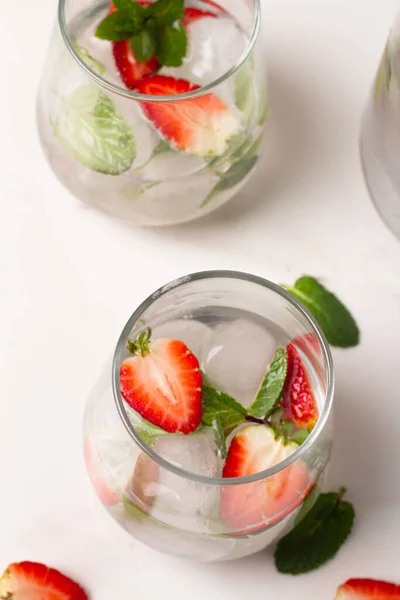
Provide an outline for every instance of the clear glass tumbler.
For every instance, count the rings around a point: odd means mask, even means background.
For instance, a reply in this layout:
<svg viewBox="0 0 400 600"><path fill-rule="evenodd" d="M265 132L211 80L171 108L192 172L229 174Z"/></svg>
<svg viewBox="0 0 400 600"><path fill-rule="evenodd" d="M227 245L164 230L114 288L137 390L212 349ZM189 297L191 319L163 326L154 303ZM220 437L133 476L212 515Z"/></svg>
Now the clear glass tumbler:
<svg viewBox="0 0 400 600"><path fill-rule="evenodd" d="M389 33L388 38L363 118L360 144L361 156L365 178L371 196L378 211L386 224L399 239L400 237L400 12Z"/></svg>
<svg viewBox="0 0 400 600"><path fill-rule="evenodd" d="M258 41L260 26L260 0L185 0L185 16L182 22L188 38L188 49L182 65L178 67L161 67L156 63L142 74L135 71L136 80L132 83L132 69L137 66L130 46L124 41L113 43L94 36L98 24L114 8L109 0L59 0L58 23L54 32L39 90L37 108L39 135L49 163L59 180L82 201L109 214L142 226L160 226L183 222L200 217L218 208L237 193L256 166L262 150L263 135L267 118L267 97L265 67Z"/></svg>
<svg viewBox="0 0 400 600"><path fill-rule="evenodd" d="M211 561L235 559L260 551L291 529L296 521L311 507L323 480L329 462L332 440L332 407L334 379L331 353L320 328L307 310L282 288L259 277L233 271L210 271L187 276L173 282L155 292L137 308L122 331L114 355L106 365L89 397L84 424L84 448L86 465L90 479L99 499L108 512L129 534L156 550L200 561ZM249 476L222 479L221 472L200 470L199 464L213 460L211 444L202 445L207 434L202 430L186 435L174 434L173 453L168 455L157 450L161 432L147 427L139 415L124 402L120 392L120 365L127 356L127 341L151 327L154 335L169 335L180 328L186 339L192 327L192 342L199 357L201 344L206 344L210 330L221 325L234 324L234 329L242 326L245 318L251 318L255 328L265 327L279 344L294 342L301 353L319 406L319 419L305 442L279 463L268 469ZM279 481L299 465L307 475L294 495L284 496L286 501L275 506L256 523L240 519L234 527L221 516L220 503L222 496L229 500L239 492L250 502L253 496L259 497L280 485ZM251 334L249 351L258 356L260 351L254 349L255 334ZM244 333L237 330L243 352L247 353ZM195 459L192 468L186 458ZM163 442L171 436L164 433ZM184 457L192 451L198 454Z"/></svg>

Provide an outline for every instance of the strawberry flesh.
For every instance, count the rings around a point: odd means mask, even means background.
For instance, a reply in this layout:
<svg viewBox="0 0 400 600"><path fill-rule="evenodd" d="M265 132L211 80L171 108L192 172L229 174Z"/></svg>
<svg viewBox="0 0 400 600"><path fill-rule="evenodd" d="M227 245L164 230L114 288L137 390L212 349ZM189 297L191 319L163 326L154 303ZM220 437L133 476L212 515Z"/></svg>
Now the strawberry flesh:
<svg viewBox="0 0 400 600"><path fill-rule="evenodd" d="M39 563L24 561L25 562L11 564L6 570L0 580L0 598L6 600L87 600L88 597L82 588L75 582L56 570Z"/></svg>
<svg viewBox="0 0 400 600"><path fill-rule="evenodd" d="M290 343L287 347L288 363L287 375L283 391L282 400L281 404L284 410L283 418L288 419L297 427L311 430L316 424L318 417L318 411L317 406L309 379L306 370L298 352L294 344Z"/></svg>
<svg viewBox="0 0 400 600"><path fill-rule="evenodd" d="M90 481L98 497L104 506L109 507L117 504L119 500L115 493L110 488L98 472L93 457L93 452L89 440L87 440L85 447L85 462Z"/></svg>
<svg viewBox="0 0 400 600"><path fill-rule="evenodd" d="M120 368L120 387L121 393L126 402L143 417L155 425L170 433L179 432L186 434L192 432L199 426L202 413L201 404L201 394L202 378L198 361L183 342L166 338L160 338L150 344L149 351L142 356L138 355L125 359Z"/></svg>
<svg viewBox="0 0 400 600"><path fill-rule="evenodd" d="M226 150L230 138L239 132L239 122L228 105L215 95L210 93L192 99L170 102L166 101L158 102L142 101L141 105L146 116L155 126L163 137L179 150L199 156L218 156ZM173 95L186 93L200 88L200 86L185 80L161 75L154 75L145 78L137 84L137 89L141 94L160 95Z"/></svg>
<svg viewBox="0 0 400 600"><path fill-rule="evenodd" d="M268 526L284 517L302 503L310 488L308 473L307 469L303 462L297 461L285 469L265 479L252 483L223 487L221 492L220 513L222 520L230 527L237 529L245 530L244 533ZM248 425L241 429L235 436L230 445L227 458L223 470L223 478L241 477L255 474L265 470L283 461L294 452L295 448L289 445L285 446L279 440L275 440L274 434L268 426L260 425Z"/></svg>
<svg viewBox="0 0 400 600"><path fill-rule="evenodd" d="M400 585L372 579L358 579L354 578L349 580L338 588L335 600L400 600Z"/></svg>

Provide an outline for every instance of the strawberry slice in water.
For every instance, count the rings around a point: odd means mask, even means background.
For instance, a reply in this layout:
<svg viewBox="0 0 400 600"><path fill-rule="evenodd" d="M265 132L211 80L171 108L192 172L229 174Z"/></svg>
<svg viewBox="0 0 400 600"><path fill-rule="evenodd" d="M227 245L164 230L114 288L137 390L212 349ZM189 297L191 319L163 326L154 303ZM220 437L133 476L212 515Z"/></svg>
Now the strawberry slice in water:
<svg viewBox="0 0 400 600"><path fill-rule="evenodd" d="M219 156L226 150L230 139L240 131L240 124L233 112L223 100L211 93L191 99L175 101L151 102L141 101L141 105L146 116L154 125L162 136L167 139L169 143L178 149L187 153L200 156ZM137 89L141 94L162 95L173 95L186 93L190 91L199 89L201 87L185 80L159 75L153 75L145 78L137 84Z"/></svg>
<svg viewBox="0 0 400 600"><path fill-rule="evenodd" d="M335 600L400 600L400 585L372 579L350 579L338 588Z"/></svg>
<svg viewBox="0 0 400 600"><path fill-rule="evenodd" d="M284 410L283 418L289 420L300 429L307 429L311 430L315 425L318 419L318 409L305 367L294 344L290 343L287 347L288 364L286 381L284 386L281 404Z"/></svg>
<svg viewBox="0 0 400 600"><path fill-rule="evenodd" d="M150 343L150 330L140 334L136 342L128 344L130 350L134 355L123 362L120 368L120 387L121 393L126 402L143 417L155 425L170 433L179 432L187 434L195 430L199 426L202 412L201 401L202 376L199 367L199 362L183 342L167 338L160 338Z"/></svg>
<svg viewBox="0 0 400 600"><path fill-rule="evenodd" d="M0 580L0 598L6 600L87 600L88 597L82 588L75 582L56 570L39 563L24 561L25 562L11 564L6 570Z"/></svg>
<svg viewBox="0 0 400 600"><path fill-rule="evenodd" d="M220 513L222 520L230 527L249 532L249 527L253 530L267 526L281 519L302 503L310 488L308 473L307 469L303 462L297 461L284 470L263 480L252 483L223 487L221 492ZM223 471L223 478L241 477L259 473L283 461L294 452L295 448L290 445L284 445L280 440L276 440L270 427L262 425L248 425L240 430L231 442Z"/></svg>

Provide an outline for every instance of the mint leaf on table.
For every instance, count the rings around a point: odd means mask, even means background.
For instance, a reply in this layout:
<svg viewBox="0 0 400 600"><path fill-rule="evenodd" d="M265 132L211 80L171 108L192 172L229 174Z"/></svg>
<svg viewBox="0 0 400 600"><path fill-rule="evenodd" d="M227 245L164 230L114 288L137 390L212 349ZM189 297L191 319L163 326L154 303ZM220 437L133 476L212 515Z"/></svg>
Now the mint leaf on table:
<svg viewBox="0 0 400 600"><path fill-rule="evenodd" d="M354 319L348 310L334 294L329 291L320 283L314 278L310 276L304 276L296 280L294 286L282 286L300 301L313 315L319 324L324 333L329 344L333 346L345 348L356 346L359 343L360 335L358 327Z"/></svg>
<svg viewBox="0 0 400 600"><path fill-rule="evenodd" d="M136 145L132 129L111 99L95 86L91 85L85 85L73 91L66 99L62 99L58 113L53 125L55 135L61 145L69 155L86 167L103 174L118 175L130 168L136 155Z"/></svg>
<svg viewBox="0 0 400 600"><path fill-rule="evenodd" d="M331 493L321 494L311 509L291 532L279 541L275 553L275 564L279 572L294 575L310 572L318 568L334 557L351 532L355 516L353 505L341 499L346 490L342 489L337 493Z"/></svg>
<svg viewBox="0 0 400 600"><path fill-rule="evenodd" d="M101 21L96 30L95 35L100 39L111 41L122 41L128 39L139 32L142 24L141 21L135 21L131 19L123 12L118 11L108 15L103 21ZM136 1L131 4L137 5Z"/></svg>
<svg viewBox="0 0 400 600"><path fill-rule="evenodd" d="M286 378L287 372L287 353L285 347L280 347L276 352L272 359L270 366L258 390L254 400L248 409L248 413L252 416L257 417L265 417L273 408L280 398Z"/></svg>
<svg viewBox="0 0 400 600"><path fill-rule="evenodd" d="M213 426L213 422L217 418L226 435L246 420L247 412L243 406L234 400L231 396L212 387L207 383L203 383L202 392L202 424L209 426Z"/></svg>
<svg viewBox="0 0 400 600"><path fill-rule="evenodd" d="M319 495L319 487L317 482L312 488L303 502L299 512L298 513L295 520L295 524L296 526L301 522L311 509L315 503Z"/></svg>
<svg viewBox="0 0 400 600"><path fill-rule="evenodd" d="M214 435L215 441L219 451L220 455L225 460L227 456L226 439L224 430L222 426L221 420L218 416L213 419L212 426L214 431Z"/></svg>
<svg viewBox="0 0 400 600"><path fill-rule="evenodd" d="M156 40L154 34L149 29L145 29L130 38L130 44L135 56L138 61L143 63L149 60L153 55L156 49Z"/></svg>
<svg viewBox="0 0 400 600"><path fill-rule="evenodd" d="M177 67L181 66L187 51L187 36L184 27L180 21L176 21L173 25L164 27L158 30L157 35L157 57L164 66L171 67Z"/></svg>

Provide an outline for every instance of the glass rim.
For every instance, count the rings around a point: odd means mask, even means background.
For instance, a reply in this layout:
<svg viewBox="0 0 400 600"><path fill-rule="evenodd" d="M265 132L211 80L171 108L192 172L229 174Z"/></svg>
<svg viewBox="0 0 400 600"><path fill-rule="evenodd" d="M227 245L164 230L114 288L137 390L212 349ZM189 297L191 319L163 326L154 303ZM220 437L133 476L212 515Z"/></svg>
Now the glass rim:
<svg viewBox="0 0 400 600"><path fill-rule="evenodd" d="M141 94L110 82L90 68L74 49L73 42L68 31L65 16L65 5L67 0L59 0L58 7L58 22L62 37L69 51L82 70L100 87L128 99L151 102L179 101L191 99L210 93L235 74L245 62L252 51L257 40L261 24L261 7L260 0L252 0L254 8L254 13L252 30L245 49L234 65L219 77L211 82L197 89L182 94L164 95L159 95Z"/></svg>
<svg viewBox="0 0 400 600"><path fill-rule="evenodd" d="M176 279L158 289L144 300L134 312L126 323L118 340L113 359L112 370L112 384L115 402L121 419L128 433L139 447L144 452L162 468L179 476L201 484L224 486L237 485L255 482L270 477L283 470L302 457L307 450L313 445L321 433L329 417L333 401L334 385L334 371L332 355L327 341L319 325L309 311L293 296L282 287L261 277L243 272L227 270L213 270L198 272ZM258 473L246 476L233 478L209 477L192 473L172 464L157 454L137 433L128 416L124 406L124 401L120 392L119 377L122 353L134 325L138 322L145 311L160 297L188 283L204 280L223 279L235 279L249 282L267 289L281 296L303 316L317 335L322 350L327 372L327 382L324 406L316 425L304 443L300 446L288 457L276 465Z"/></svg>

